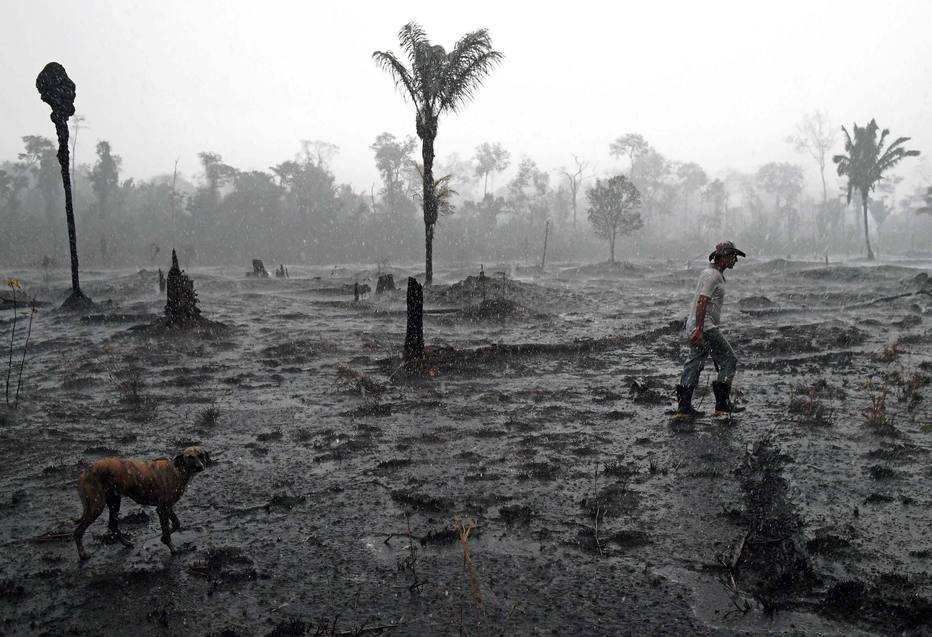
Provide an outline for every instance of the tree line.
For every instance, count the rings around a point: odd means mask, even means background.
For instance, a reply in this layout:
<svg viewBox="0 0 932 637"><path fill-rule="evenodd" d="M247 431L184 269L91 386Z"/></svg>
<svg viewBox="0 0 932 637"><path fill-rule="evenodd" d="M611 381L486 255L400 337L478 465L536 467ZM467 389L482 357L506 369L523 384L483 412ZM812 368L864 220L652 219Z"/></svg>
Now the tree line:
<svg viewBox="0 0 932 637"><path fill-rule="evenodd" d="M608 154L622 165L597 176L588 162L573 155L571 164L547 171L527 156L516 162L510 180L495 183L512 166L511 153L496 142L482 141L468 160L454 155L437 162L435 146L441 118L459 110L503 58L483 29L465 35L450 52L431 42L418 24L408 23L397 36L409 65L391 52L375 51L372 58L390 73L403 96L415 106L417 138L382 132L370 146L381 183L364 192L338 182L329 165L338 148L325 140L303 141L297 154L265 170L241 170L224 162L220 153L199 152L200 176L195 184L174 172L143 181L121 178L121 160L107 140L97 141L95 163L71 168L80 247L86 263L103 266L156 264L174 247L188 264L245 263L256 257L273 263L406 262L425 257L425 281L431 282L434 241L443 260L536 263L544 232L549 233L551 259L591 258L597 249L614 262L619 238L638 256L698 253L722 237L732 237L759 254L801 253L810 255L850 248L855 226L845 219L859 214L868 258L873 258L868 219L879 229L897 206L922 212L932 209L932 189L895 201L896 180L888 170L919 151L905 149L905 136L887 144L888 132L872 122L843 131L844 154L831 155L837 136L823 113L806 116L787 141L817 164L821 178L821 201L804 196L804 169L795 163L769 162L751 174L731 171L712 179L698 163L668 159L637 132L624 134L608 144ZM0 257L5 263L63 265L66 249L61 215L63 191L53 141L41 135L26 135L17 160L0 163ZM846 184L834 193L825 178L830 159ZM73 146L84 118L76 115L71 121ZM856 193L859 205L852 213L848 207Z"/></svg>

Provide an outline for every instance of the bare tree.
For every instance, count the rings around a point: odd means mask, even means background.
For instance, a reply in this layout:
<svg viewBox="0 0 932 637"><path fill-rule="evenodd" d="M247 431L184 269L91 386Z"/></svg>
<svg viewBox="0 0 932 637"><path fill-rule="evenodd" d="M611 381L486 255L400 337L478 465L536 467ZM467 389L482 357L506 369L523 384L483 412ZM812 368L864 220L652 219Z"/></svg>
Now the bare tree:
<svg viewBox="0 0 932 637"><path fill-rule="evenodd" d="M571 173L563 166L558 170L567 178L570 190L572 210L573 212L573 225L575 229L577 218L577 197L580 186L584 178L584 171L587 166L587 162L581 161L574 153L573 158L576 168L575 172Z"/></svg>
<svg viewBox="0 0 932 637"><path fill-rule="evenodd" d="M827 202L827 188L825 176L826 160L836 139L836 132L830 124L826 113L816 109L812 114L804 116L797 126L796 134L787 137L786 141L794 146L796 152L809 154L817 163L819 167L823 193L823 204Z"/></svg>
<svg viewBox="0 0 932 637"><path fill-rule="evenodd" d="M795 135L791 135L786 138L786 142L792 144L798 153L805 153L811 156L819 166L823 195L820 211L819 226L824 234L828 209L827 185L825 175L826 162L836 137L836 132L829 122L827 113L817 110L807 115L798 123Z"/></svg>
<svg viewBox="0 0 932 637"><path fill-rule="evenodd" d="M84 128L83 124L87 121L85 117L79 114L75 114L71 119L72 126L71 147L71 178L73 185L75 182L76 155L76 149L78 134L81 129Z"/></svg>

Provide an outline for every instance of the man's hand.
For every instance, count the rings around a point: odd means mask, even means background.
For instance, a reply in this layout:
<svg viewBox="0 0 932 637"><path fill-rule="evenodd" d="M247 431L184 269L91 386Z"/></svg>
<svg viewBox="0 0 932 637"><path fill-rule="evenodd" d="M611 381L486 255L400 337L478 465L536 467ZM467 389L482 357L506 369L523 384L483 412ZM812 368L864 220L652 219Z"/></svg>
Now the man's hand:
<svg viewBox="0 0 932 637"><path fill-rule="evenodd" d="M697 347L700 346L703 340L703 331L701 327L697 326L692 332L689 339L690 344Z"/></svg>

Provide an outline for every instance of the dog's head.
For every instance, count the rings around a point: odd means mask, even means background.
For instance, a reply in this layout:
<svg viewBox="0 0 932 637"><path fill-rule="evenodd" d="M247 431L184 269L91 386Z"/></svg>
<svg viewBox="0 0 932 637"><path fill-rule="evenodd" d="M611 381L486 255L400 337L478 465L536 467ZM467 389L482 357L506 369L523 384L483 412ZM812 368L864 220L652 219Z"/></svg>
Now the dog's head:
<svg viewBox="0 0 932 637"><path fill-rule="evenodd" d="M175 466L180 470L192 474L198 473L208 467L212 462L209 455L206 450L199 446L185 448L181 454L176 456L173 461Z"/></svg>

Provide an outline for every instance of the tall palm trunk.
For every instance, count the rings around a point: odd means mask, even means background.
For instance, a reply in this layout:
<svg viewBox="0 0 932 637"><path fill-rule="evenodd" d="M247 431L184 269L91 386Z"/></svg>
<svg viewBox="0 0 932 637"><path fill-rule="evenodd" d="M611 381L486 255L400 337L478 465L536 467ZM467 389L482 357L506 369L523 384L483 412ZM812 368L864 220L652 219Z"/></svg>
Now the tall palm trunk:
<svg viewBox="0 0 932 637"><path fill-rule="evenodd" d="M425 256L426 260L425 277L425 286L430 285L432 280L432 246L434 230L433 225L425 225Z"/></svg>
<svg viewBox="0 0 932 637"><path fill-rule="evenodd" d="M868 228L868 200L869 196L866 192L862 192L862 203L863 217L864 231L867 250L867 259L873 261L875 257L870 244Z"/></svg>
<svg viewBox="0 0 932 637"><path fill-rule="evenodd" d="M438 209L432 167L434 156L434 141L437 129L436 120L426 122L426 126L420 127L418 133L422 133L422 144L423 178L422 182L423 192L423 209L425 229L425 286L430 286L432 282L432 245L434 228L438 215Z"/></svg>

